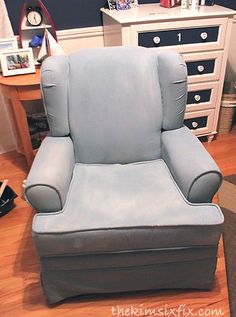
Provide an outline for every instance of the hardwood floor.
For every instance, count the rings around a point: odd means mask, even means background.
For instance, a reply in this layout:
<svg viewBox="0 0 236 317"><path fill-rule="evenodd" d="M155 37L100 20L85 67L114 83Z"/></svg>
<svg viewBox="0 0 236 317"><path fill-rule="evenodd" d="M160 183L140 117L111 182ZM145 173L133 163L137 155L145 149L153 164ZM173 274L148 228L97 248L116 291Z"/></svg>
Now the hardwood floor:
<svg viewBox="0 0 236 317"><path fill-rule="evenodd" d="M40 283L40 268L31 237L31 224L34 212L23 199L22 182L27 176L27 167L24 157L14 152L0 156L0 179L8 178L10 186L17 192L16 206L11 212L0 219L1 224L0 235L0 317L23 316L45 317L54 316L98 317L115 316L154 316L154 308L157 316L157 309L162 309L162 316L192 316L189 310L197 316L217 316L230 317L229 308L222 242L220 246L215 286L211 292L195 291L158 291L100 296L88 296L67 300L57 306L49 307L43 295ZM225 176L236 172L236 127L230 134L220 136L211 143L204 143L205 147L212 155ZM216 315L211 309L221 310L221 314ZM184 311L178 315L176 310L182 307ZM149 308L149 313L144 311Z"/></svg>
<svg viewBox="0 0 236 317"><path fill-rule="evenodd" d="M205 147L215 160L220 168L224 176L236 173L236 126L234 126L234 127L230 133L225 135L219 135L213 142L209 143L204 143Z"/></svg>

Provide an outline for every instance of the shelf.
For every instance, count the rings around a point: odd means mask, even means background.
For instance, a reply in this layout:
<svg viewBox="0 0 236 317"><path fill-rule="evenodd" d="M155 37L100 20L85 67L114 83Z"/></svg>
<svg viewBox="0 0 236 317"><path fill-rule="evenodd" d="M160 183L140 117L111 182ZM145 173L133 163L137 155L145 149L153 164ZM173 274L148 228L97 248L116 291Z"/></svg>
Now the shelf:
<svg viewBox="0 0 236 317"><path fill-rule="evenodd" d="M22 31L29 30L46 29L44 28L48 29L46 28L52 28L52 26L48 24L43 24L39 26L26 26L28 25L22 26Z"/></svg>
<svg viewBox="0 0 236 317"><path fill-rule="evenodd" d="M43 38L45 33L45 30L48 30L50 33L55 39L57 42L57 37L53 22L47 10L43 4L41 0L25 0L22 9L21 14L21 18L19 30L19 35L20 43L21 47L25 48L29 48L29 43L35 36L39 36ZM32 26L28 23L27 18L27 8L29 8L30 7L34 8L37 7L41 8L42 22L39 26ZM35 64L37 65L38 56L40 51L40 47L32 47L34 58Z"/></svg>

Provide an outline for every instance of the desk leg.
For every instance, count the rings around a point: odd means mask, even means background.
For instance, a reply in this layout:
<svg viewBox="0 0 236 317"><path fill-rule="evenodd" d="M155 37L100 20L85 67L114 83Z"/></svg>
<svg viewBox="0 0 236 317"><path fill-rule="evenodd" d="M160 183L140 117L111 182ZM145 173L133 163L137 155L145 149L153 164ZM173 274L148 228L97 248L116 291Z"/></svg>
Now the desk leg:
<svg viewBox="0 0 236 317"><path fill-rule="evenodd" d="M22 145L28 166L31 167L34 157L32 145L30 136L29 131L26 113L23 103L19 100L18 94L16 89L12 87L10 98L15 121Z"/></svg>

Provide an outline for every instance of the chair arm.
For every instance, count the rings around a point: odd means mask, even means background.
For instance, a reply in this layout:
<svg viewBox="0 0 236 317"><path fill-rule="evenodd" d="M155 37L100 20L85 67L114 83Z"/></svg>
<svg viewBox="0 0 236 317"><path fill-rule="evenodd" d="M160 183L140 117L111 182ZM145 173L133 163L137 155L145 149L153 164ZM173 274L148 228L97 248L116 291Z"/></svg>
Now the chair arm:
<svg viewBox="0 0 236 317"><path fill-rule="evenodd" d="M46 137L42 143L35 158L25 184L25 196L30 205L39 212L53 212L61 210L63 208L72 176L75 163L74 158L74 154L73 143L69 137Z"/></svg>
<svg viewBox="0 0 236 317"><path fill-rule="evenodd" d="M181 129L166 131L162 133L162 157L167 164L175 180L183 193L188 200L193 203L202 203L211 202L214 195L220 187L222 180L222 176L215 162L198 139L192 133L188 128L182 127Z"/></svg>

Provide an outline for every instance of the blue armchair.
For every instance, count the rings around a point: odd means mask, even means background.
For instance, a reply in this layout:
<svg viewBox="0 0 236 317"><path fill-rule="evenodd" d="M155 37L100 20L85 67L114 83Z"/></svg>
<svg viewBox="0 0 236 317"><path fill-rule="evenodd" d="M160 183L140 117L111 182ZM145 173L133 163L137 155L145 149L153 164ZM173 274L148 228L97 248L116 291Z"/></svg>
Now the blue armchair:
<svg viewBox="0 0 236 317"><path fill-rule="evenodd" d="M41 73L41 84L44 102L50 128L50 135L43 142L34 161L26 182L25 193L26 199L37 212L33 221L33 237L41 265L42 285L49 302L54 303L68 297L83 294L174 288L188 288L211 289L214 281L218 244L222 229L223 216L218 206L210 203L221 183L222 177L215 163L195 136L183 124L187 92L187 75L185 63L180 55L172 51L160 52L139 47L133 48L115 47L98 49L86 49L72 55L50 57L43 63Z"/></svg>

